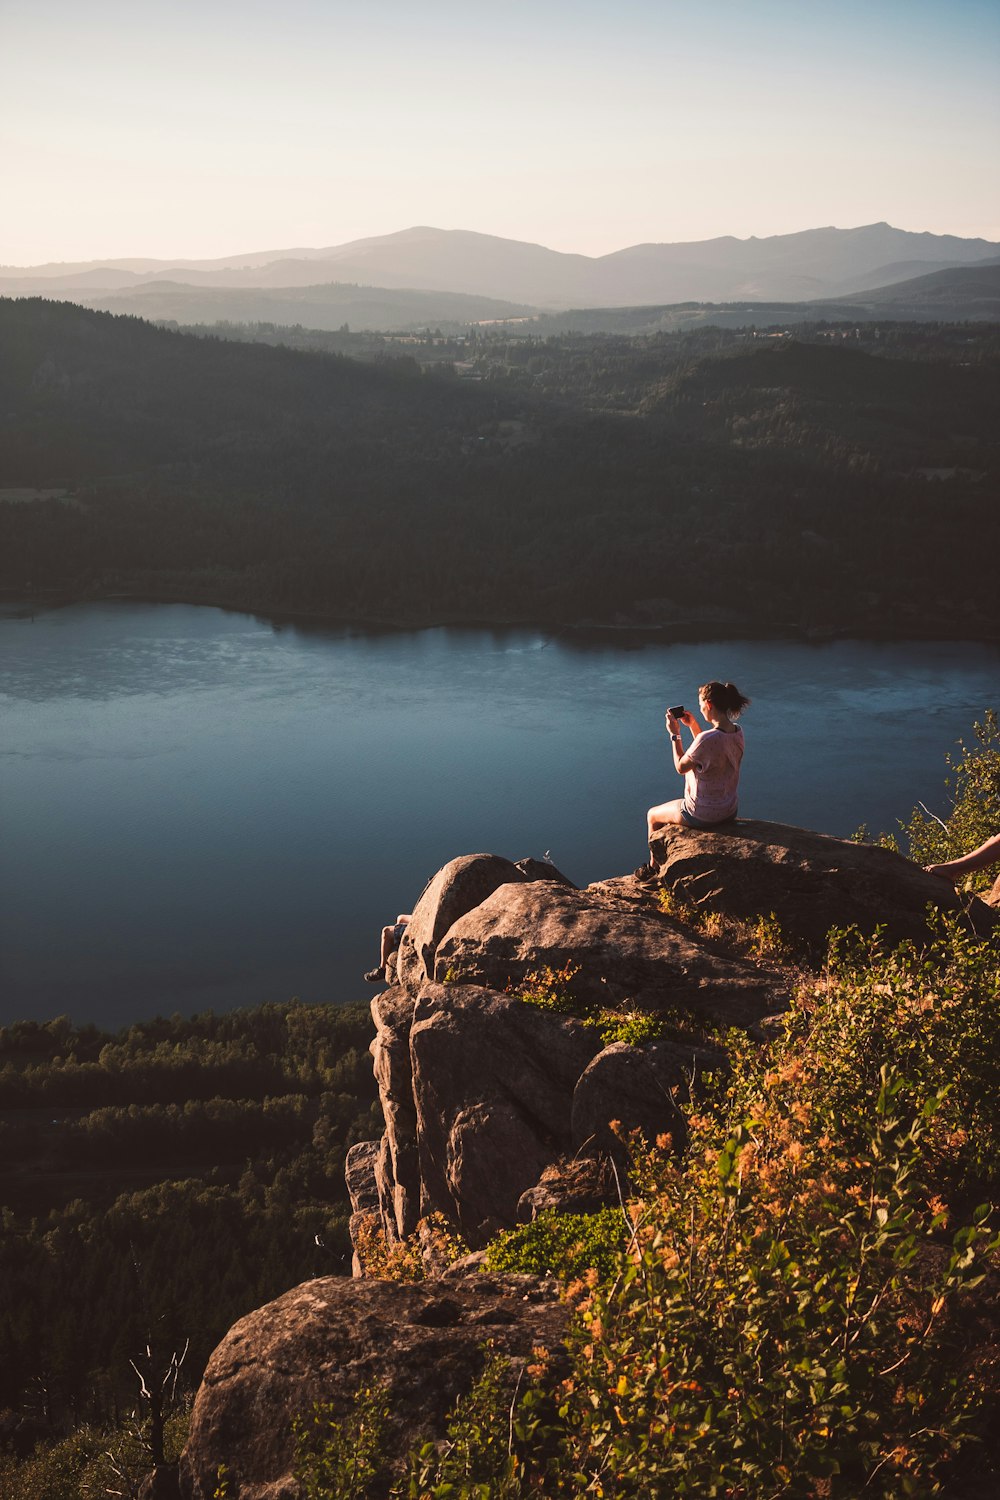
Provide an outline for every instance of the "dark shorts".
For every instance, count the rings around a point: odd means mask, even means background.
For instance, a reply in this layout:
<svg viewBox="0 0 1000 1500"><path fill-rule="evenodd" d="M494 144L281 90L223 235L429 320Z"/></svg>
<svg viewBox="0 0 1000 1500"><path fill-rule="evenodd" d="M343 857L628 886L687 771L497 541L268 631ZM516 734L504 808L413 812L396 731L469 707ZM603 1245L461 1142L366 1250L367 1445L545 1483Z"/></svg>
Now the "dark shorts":
<svg viewBox="0 0 1000 1500"><path fill-rule="evenodd" d="M686 808L682 806L681 811L681 817L684 824L692 828L706 830L724 827L734 822L737 816L736 812L726 818L713 823L704 821L689 813Z"/></svg>

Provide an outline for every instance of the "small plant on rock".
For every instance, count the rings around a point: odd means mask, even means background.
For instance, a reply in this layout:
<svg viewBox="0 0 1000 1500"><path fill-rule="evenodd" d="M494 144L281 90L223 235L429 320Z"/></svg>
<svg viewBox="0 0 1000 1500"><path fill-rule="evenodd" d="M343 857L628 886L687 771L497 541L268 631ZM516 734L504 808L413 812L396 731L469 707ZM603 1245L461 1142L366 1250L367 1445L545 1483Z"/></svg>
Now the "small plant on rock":
<svg viewBox="0 0 1000 1500"><path fill-rule="evenodd" d="M526 975L515 993L524 1003L533 1005L540 1009L579 1017L587 1014L590 1007L573 994L573 982L581 967L568 962L562 969L555 969L547 965Z"/></svg>
<svg viewBox="0 0 1000 1500"><path fill-rule="evenodd" d="M388 1397L382 1386L368 1386L359 1391L347 1416L339 1417L330 1403L315 1403L309 1417L296 1419L293 1425L297 1448L296 1477L302 1488L303 1500L365 1500L383 1469L385 1460L385 1432L389 1415Z"/></svg>

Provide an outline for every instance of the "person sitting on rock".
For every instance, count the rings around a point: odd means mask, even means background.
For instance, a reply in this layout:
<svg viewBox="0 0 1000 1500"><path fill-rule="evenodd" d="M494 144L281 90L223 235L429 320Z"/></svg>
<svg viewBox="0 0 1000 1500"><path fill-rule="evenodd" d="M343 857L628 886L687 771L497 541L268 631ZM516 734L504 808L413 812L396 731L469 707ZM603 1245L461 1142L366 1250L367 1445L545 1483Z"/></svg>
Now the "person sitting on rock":
<svg viewBox="0 0 1000 1500"><path fill-rule="evenodd" d="M665 720L670 739L675 771L685 776L684 797L650 808L647 814L647 831L650 841L656 831L672 823L700 829L716 827L731 822L737 815L739 777L744 748L743 730L735 721L750 702L732 683L710 681L699 689L699 711L709 728L701 731L693 714L685 709L667 710ZM679 726L682 722L695 737L685 753Z"/></svg>
<svg viewBox="0 0 1000 1500"><path fill-rule="evenodd" d="M991 837L971 852L953 860L939 864L931 864L924 867L926 872L940 877L954 884L956 879L962 875L1000 862L1000 833Z"/></svg>
<svg viewBox="0 0 1000 1500"><path fill-rule="evenodd" d="M398 947L407 924L412 920L412 914L398 914L394 925L384 926L381 933L379 966L366 972L364 976L365 980L372 983L384 983L386 976L386 965L389 957Z"/></svg>

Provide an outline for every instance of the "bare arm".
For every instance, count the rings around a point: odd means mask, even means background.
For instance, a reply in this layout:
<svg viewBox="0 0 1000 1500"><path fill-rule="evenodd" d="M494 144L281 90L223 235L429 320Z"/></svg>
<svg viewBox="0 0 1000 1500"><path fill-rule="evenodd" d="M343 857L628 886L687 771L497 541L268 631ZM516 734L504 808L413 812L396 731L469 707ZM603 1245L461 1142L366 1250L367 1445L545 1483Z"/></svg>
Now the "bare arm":
<svg viewBox="0 0 1000 1500"><path fill-rule="evenodd" d="M925 867L927 872L949 880L966 873L1000 862L1000 833L988 839L976 849L965 855L954 860L940 864L933 864Z"/></svg>
<svg viewBox="0 0 1000 1500"><path fill-rule="evenodd" d="M681 775L695 769L695 763L683 752L683 744L677 719L668 711L665 717L667 729L670 736L671 746L675 770ZM700 732L696 722L691 714L685 714L683 721L695 736Z"/></svg>

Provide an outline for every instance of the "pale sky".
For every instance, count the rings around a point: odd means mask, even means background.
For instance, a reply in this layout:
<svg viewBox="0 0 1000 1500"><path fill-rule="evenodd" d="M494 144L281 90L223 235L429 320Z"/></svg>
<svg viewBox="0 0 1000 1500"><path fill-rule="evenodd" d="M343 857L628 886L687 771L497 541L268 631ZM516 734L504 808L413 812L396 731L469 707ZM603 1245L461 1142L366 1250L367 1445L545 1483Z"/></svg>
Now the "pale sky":
<svg viewBox="0 0 1000 1500"><path fill-rule="evenodd" d="M638 242L775 234L826 225L848 227L885 220L900 228L1000 239L1000 3L982 0L562 0L280 0L0 0L0 265L131 256L204 258L275 248L328 246L421 224L475 230L596 256Z"/></svg>

